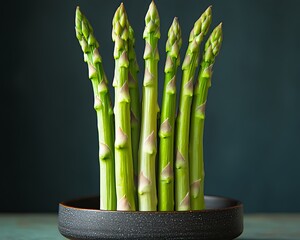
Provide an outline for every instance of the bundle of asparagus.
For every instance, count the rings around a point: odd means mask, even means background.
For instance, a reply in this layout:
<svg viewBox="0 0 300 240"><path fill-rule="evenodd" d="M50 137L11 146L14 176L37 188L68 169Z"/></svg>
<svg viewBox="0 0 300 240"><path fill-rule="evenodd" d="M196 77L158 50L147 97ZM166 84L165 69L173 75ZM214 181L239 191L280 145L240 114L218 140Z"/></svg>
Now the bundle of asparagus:
<svg viewBox="0 0 300 240"><path fill-rule="evenodd" d="M206 10L195 23L190 35L186 53L182 66L182 78L178 113L176 118L176 78L177 70L180 65L180 50L182 45L181 32L178 20L176 16L169 30L166 45L165 77L160 120L160 126L157 126L159 109L158 98L158 70L159 54L157 45L160 37L160 21L158 11L152 0L145 18L145 29L143 35L145 42L145 49L144 53L145 65L142 98L141 103L138 85L138 74L139 68L136 60L134 31L130 24L123 3L117 9L113 19L112 38L115 44L114 50L115 68L113 84L115 91L114 111L113 112L108 86L108 82L102 64L102 59L98 51L99 45L94 35L92 26L77 6L75 21L76 35L84 54L84 61L88 63L89 77L92 83L94 95L94 107L97 114L99 142L100 188L100 209L106 210L141 211L170 211L201 210L205 208L204 199L204 177L203 138L206 102L212 76L212 68L221 46L222 40L222 24L218 25L212 32L207 40L200 62L201 43L208 32L211 23L212 15L211 6ZM194 78L200 60L199 76L195 82ZM160 138L159 147L156 141Z"/></svg>

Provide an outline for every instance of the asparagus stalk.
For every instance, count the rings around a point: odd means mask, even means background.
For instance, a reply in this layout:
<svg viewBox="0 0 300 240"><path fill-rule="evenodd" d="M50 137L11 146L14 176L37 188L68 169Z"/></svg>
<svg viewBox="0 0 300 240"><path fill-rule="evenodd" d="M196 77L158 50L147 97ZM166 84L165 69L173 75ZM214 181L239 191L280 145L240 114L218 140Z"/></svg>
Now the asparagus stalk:
<svg viewBox="0 0 300 240"><path fill-rule="evenodd" d="M115 106L114 110L115 114L115 129L116 133L115 146L115 167L116 181L117 203L117 210L122 210L127 211L136 209L135 204L135 191L133 171L132 149L131 142L130 106L130 97L128 85L128 70L129 66L128 53L128 45L129 29L127 15L123 4L121 3L120 7L117 9L113 19L112 26L113 24L112 38L115 43L114 53L115 63L115 73L113 85L115 88Z"/></svg>
<svg viewBox="0 0 300 240"><path fill-rule="evenodd" d="M211 86L212 68L216 57L219 53L222 41L222 23L214 29L206 43L200 67L199 75L195 86L191 114L191 120L190 143L189 147L190 167L191 198L191 210L201 210L205 208L204 197L204 172L203 149L203 138L205 114L205 109L209 87Z"/></svg>
<svg viewBox="0 0 300 240"><path fill-rule="evenodd" d="M164 71L165 73L165 78L163 94L160 127L159 135L160 139L159 156L158 194L159 198L158 207L159 211L174 211L174 178L173 173L174 139L175 112L176 110L176 75L177 69L180 64L180 59L179 52L182 44L181 31L177 18L175 17L171 26L168 32L168 39L166 45L167 58Z"/></svg>
<svg viewBox="0 0 300 240"><path fill-rule="evenodd" d="M186 54L182 67L183 72L178 114L177 118L175 148L176 152L175 187L175 209L179 211L184 210L189 210L190 206L189 163L188 154L189 136L190 114L193 92L193 80L199 60L200 50L200 45L209 28L211 21L211 7L209 7L195 23L190 35L188 48Z"/></svg>
<svg viewBox="0 0 300 240"><path fill-rule="evenodd" d="M100 176L100 209L107 210L116 210L116 199L115 186L113 141L114 137L113 122L113 117L110 97L107 85L107 79L103 69L102 60L98 50L99 45L93 33L93 29L86 17L80 11L79 7L77 7L76 12L75 24L76 34L84 54L84 60L87 62L89 71L89 77L92 83L94 95L94 105L97 115L99 142L99 154Z"/></svg>
<svg viewBox="0 0 300 240"><path fill-rule="evenodd" d="M139 67L137 62L135 50L134 51L135 41L134 32L131 26L129 25L128 47L129 69L129 73L128 80L130 96L131 100L130 104L131 116L131 126L132 148L133 161L134 171L134 175L135 185L137 185L138 167L138 152L140 132L140 100L138 84L138 77Z"/></svg>
<svg viewBox="0 0 300 240"><path fill-rule="evenodd" d="M142 113L141 130L139 153L139 158L138 162L139 166L138 194L139 202L139 210L144 211L155 211L157 207L157 202L155 166L157 147L157 112L159 111L157 99L158 72L157 71L158 67L159 55L157 47L158 40L160 37L160 21L157 9L153 1L150 5L147 13L145 19L146 26L143 35L146 44L144 53L145 65L145 72L143 86Z"/></svg>

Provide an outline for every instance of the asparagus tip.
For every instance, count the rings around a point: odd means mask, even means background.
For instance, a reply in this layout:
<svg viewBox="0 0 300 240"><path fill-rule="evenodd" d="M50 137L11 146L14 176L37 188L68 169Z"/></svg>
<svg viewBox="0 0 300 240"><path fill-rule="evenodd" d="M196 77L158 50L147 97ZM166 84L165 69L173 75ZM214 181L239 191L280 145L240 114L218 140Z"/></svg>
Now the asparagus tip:
<svg viewBox="0 0 300 240"><path fill-rule="evenodd" d="M118 7L113 18L113 23L120 20L120 19L123 15L124 17L126 16L127 18L126 13L125 7L122 1L119 7Z"/></svg>
<svg viewBox="0 0 300 240"><path fill-rule="evenodd" d="M125 7L123 2L121 2L120 7L121 10L124 11L125 11Z"/></svg>
<svg viewBox="0 0 300 240"><path fill-rule="evenodd" d="M74 19L81 19L82 14L79 6L76 7L76 13L75 11L76 18Z"/></svg>
<svg viewBox="0 0 300 240"><path fill-rule="evenodd" d="M215 60L215 58L219 53L222 43L223 38L222 31L222 23L220 23L212 32L210 36L205 45L203 56L203 60L201 61L204 61L208 63L213 64ZM209 68L205 68L209 71L211 71L211 69Z"/></svg>
<svg viewBox="0 0 300 240"><path fill-rule="evenodd" d="M149 6L148 13L147 11L146 18L149 17L151 18L149 19L156 20L154 19L158 18L158 11L156 5L154 1L152 1Z"/></svg>
<svg viewBox="0 0 300 240"><path fill-rule="evenodd" d="M150 5L145 17L145 25L146 25L143 33L143 37L144 39L149 38L150 34L153 33L155 38L158 39L160 38L160 23L159 14L156 6L153 0Z"/></svg>
<svg viewBox="0 0 300 240"><path fill-rule="evenodd" d="M180 29L179 25L179 21L177 16L174 17L171 27L172 25L173 27L178 29L179 27Z"/></svg>
<svg viewBox="0 0 300 240"><path fill-rule="evenodd" d="M179 52L182 44L181 31L181 30L178 19L177 17L174 17L174 19L170 28L169 27L168 35L168 39L166 43L166 52L169 52L171 57L175 57L177 59L178 57L178 61L177 65L178 65L180 61L179 58ZM171 59L167 58L167 61L165 67L165 71L169 71L173 66L173 61L172 63Z"/></svg>
<svg viewBox="0 0 300 240"><path fill-rule="evenodd" d="M203 13L199 18L194 24L194 26L190 34L189 38L189 42L192 43L189 47L191 52L197 51L199 43L201 43L203 39L203 38L207 33L209 29L212 19L212 10L210 5Z"/></svg>
<svg viewBox="0 0 300 240"><path fill-rule="evenodd" d="M181 31L178 18L177 16L175 17L174 18L172 24L169 30L168 35L169 36L171 31L175 32L173 33L177 35L178 34L177 38L181 38Z"/></svg>
<svg viewBox="0 0 300 240"><path fill-rule="evenodd" d="M212 5L211 5L204 11L207 12L211 13L212 11Z"/></svg>

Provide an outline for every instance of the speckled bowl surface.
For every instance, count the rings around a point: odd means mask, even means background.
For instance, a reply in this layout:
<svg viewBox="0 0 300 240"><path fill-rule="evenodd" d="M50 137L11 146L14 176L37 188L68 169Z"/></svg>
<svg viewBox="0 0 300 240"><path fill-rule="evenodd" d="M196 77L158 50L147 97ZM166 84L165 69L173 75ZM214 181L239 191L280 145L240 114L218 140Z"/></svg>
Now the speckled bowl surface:
<svg viewBox="0 0 300 240"><path fill-rule="evenodd" d="M97 210L99 207L99 197L94 197L86 198L64 202L59 204L59 216L58 227L62 235L69 239L94 239L173 239L211 239L222 240L233 239L239 236L243 230L243 207L242 203L236 200L222 197L212 196L205 196L206 209L201 211L167 212L137 212L107 211Z"/></svg>

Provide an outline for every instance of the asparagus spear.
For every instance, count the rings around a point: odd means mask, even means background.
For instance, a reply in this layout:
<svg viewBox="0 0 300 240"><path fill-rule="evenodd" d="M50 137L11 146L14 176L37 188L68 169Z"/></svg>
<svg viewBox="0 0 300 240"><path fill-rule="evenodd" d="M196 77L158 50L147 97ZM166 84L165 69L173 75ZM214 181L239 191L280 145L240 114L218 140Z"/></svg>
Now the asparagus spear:
<svg viewBox="0 0 300 240"><path fill-rule="evenodd" d="M212 72L212 68L215 61L215 58L219 53L221 47L222 39L222 24L219 24L213 31L210 36L205 45L204 53L201 61L199 75L195 86L191 114L191 120L190 143L189 147L190 167L191 198L191 210L201 210L205 208L204 197L204 172L203 149L203 138L205 114L205 108L207 99L208 89L211 85Z"/></svg>
<svg viewBox="0 0 300 240"><path fill-rule="evenodd" d="M173 173L174 129L175 122L176 100L176 75L177 69L180 64L180 59L179 52L182 44L181 31L177 18L175 17L171 26L168 32L168 39L166 45L166 49L167 55L165 67L165 80L163 94L161 116L160 129L159 134L160 138L159 157L159 170L158 180L159 178L158 189L159 203L158 205L159 211L170 211L174 210L174 180Z"/></svg>
<svg viewBox="0 0 300 240"><path fill-rule="evenodd" d="M179 106L179 111L177 119L176 130L175 150L176 150L175 188L175 209L179 211L184 210L190 210L190 203L189 188L190 190L189 179L188 153L189 137L190 111L193 93L193 80L199 59L200 49L200 45L209 28L211 21L211 7L209 7L195 23L189 38L189 44L182 67L183 72Z"/></svg>
<svg viewBox="0 0 300 240"><path fill-rule="evenodd" d="M128 47L129 69L129 74L128 79L130 96L131 100L130 104L131 116L131 126L132 148L133 161L134 171L134 175L135 185L137 185L138 167L138 152L140 132L140 100L138 84L138 77L139 67L137 62L136 55L134 48L135 42L134 32L131 26L129 25Z"/></svg>
<svg viewBox="0 0 300 240"><path fill-rule="evenodd" d="M115 129L116 133L115 146L115 168L116 180L117 202L117 210L122 210L127 211L136 209L135 204L135 197L134 193L135 191L133 171L132 149L131 142L130 106L130 97L128 85L128 70L129 66L128 53L128 43L129 29L127 15L123 4L121 3L120 7L117 9L113 19L112 26L113 24L112 38L115 43L114 53L115 63L115 73L113 85L115 88L115 106L114 110L115 114Z"/></svg>
<svg viewBox="0 0 300 240"><path fill-rule="evenodd" d="M115 210L116 208L115 177L113 143L114 136L113 123L113 119L110 96L107 85L107 79L103 68L101 56L99 54L98 49L99 45L93 33L93 29L87 19L80 11L79 7L77 7L76 12L75 24L76 34L84 54L84 60L87 62L89 71L89 77L92 83L95 101L94 105L97 115L99 142L99 154L100 176L100 209L107 210Z"/></svg>
<svg viewBox="0 0 300 240"><path fill-rule="evenodd" d="M142 113L141 131L139 153L139 177L138 188L139 210L144 211L155 211L157 207L157 201L155 169L155 163L157 148L157 113L159 110L157 100L157 91L158 73L157 71L158 67L159 55L157 47L158 40L160 37L160 21L157 9L153 1L150 5L147 13L145 19L146 26L143 35L146 44L144 53L145 65L145 72L143 86Z"/></svg>

